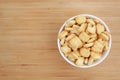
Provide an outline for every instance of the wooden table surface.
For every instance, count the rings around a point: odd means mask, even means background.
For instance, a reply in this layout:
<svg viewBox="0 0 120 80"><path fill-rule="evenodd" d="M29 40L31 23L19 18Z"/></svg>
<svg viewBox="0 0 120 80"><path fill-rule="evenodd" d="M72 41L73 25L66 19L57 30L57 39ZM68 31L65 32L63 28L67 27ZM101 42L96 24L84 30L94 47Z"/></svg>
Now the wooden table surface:
<svg viewBox="0 0 120 80"><path fill-rule="evenodd" d="M120 80L120 0L0 0L0 80ZM74 67L69 64L63 59L59 53L56 42L58 30L59 30L64 21L71 17L75 15L82 14L86 13L98 16L102 19L108 24L111 31L112 37L112 48L110 54L104 62L103 62L99 65L95 67L87 69L81 69Z"/></svg>

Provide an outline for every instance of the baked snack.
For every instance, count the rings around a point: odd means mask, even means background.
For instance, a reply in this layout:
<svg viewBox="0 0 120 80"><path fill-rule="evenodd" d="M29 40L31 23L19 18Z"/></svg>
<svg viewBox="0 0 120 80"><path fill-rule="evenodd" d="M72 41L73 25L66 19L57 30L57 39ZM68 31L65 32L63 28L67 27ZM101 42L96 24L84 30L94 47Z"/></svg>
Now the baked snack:
<svg viewBox="0 0 120 80"><path fill-rule="evenodd" d="M86 17L81 15L78 16L74 19L66 23L63 30L60 33L58 37L60 40L61 50L67 58L73 62L78 66L89 65L93 64L93 63L101 58L105 51L109 49L109 45L110 33L106 30L104 25L99 22L99 20L91 18Z"/></svg>

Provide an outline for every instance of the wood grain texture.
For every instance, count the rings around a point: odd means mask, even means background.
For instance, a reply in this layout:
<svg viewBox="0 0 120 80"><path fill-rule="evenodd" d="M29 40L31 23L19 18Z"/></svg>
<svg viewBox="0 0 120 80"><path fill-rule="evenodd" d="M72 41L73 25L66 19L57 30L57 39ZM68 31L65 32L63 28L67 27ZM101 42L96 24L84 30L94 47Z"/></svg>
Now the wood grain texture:
<svg viewBox="0 0 120 80"><path fill-rule="evenodd" d="M0 80L120 80L120 68L119 70L120 62L120 29L120 0L67 0L0 0ZM98 16L102 19L108 24L111 31L112 37L112 48L110 54L104 62L103 62L99 65L95 67L87 69L82 69L76 68L68 64L60 55L57 46L56 40L58 31L63 23L69 18L75 15L86 13Z"/></svg>

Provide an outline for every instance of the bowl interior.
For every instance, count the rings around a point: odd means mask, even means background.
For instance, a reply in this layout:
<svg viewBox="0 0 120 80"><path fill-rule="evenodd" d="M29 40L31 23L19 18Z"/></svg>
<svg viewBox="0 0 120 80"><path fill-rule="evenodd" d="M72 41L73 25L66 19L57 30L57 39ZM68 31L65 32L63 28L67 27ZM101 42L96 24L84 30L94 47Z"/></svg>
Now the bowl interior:
<svg viewBox="0 0 120 80"><path fill-rule="evenodd" d="M111 35L110 36L109 45L108 43L109 49L108 50L104 52L101 58L102 59L100 59L96 61L91 65L89 65L77 66L74 62L70 61L67 57L65 57L63 52L61 51L60 46L61 48L60 42L60 41L61 40L57 39L58 48L61 55L68 63L76 67L83 68L87 68L95 66L99 64L107 57L109 53L111 48L111 44L112 40ZM109 28L108 27L104 21L97 17L92 15L86 14L80 14L82 15L87 17L88 18L98 19L96 20L100 21L100 23L104 25L106 30L106 31L110 32ZM76 18L76 16L74 16L70 18L66 21L65 22L60 29L58 33L59 35L62 30L63 30L66 23Z"/></svg>

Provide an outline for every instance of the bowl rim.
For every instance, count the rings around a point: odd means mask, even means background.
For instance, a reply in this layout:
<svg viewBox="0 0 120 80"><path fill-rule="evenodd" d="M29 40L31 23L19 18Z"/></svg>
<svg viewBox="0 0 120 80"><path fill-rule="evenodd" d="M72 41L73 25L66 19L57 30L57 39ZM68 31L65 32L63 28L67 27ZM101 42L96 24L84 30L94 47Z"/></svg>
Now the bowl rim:
<svg viewBox="0 0 120 80"><path fill-rule="evenodd" d="M57 40L58 49L61 55L64 59L65 61L66 59L66 63L67 62L73 66L80 68L88 68L93 67L99 64L105 60L109 54L111 49L112 42L112 38L110 33L110 38L108 46L109 46L109 49L103 53L102 57L100 58L102 59L97 60L97 61L90 65L77 66L74 62L70 61L67 57L66 58L63 52L62 52L60 48L61 48L60 41L60 40L58 37ZM89 14L80 14L80 15L88 17L95 19L98 19L96 20L100 21L100 23L104 25L106 30L109 32L110 32L110 30L107 24L101 19L93 15ZM61 31L62 31L65 26L66 23L76 18L78 15L74 16L66 20L60 28L58 34L59 35Z"/></svg>

